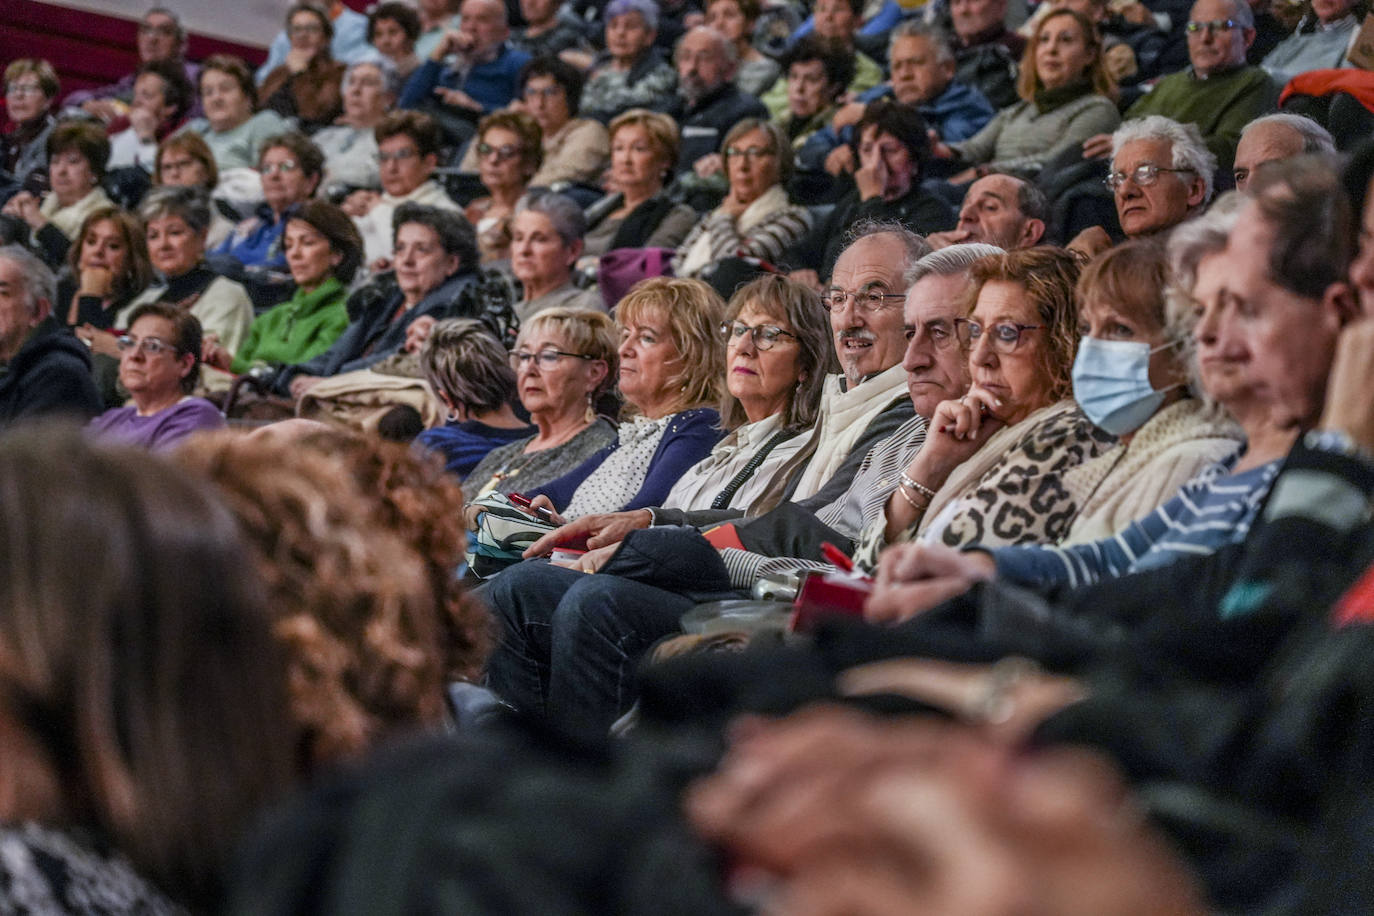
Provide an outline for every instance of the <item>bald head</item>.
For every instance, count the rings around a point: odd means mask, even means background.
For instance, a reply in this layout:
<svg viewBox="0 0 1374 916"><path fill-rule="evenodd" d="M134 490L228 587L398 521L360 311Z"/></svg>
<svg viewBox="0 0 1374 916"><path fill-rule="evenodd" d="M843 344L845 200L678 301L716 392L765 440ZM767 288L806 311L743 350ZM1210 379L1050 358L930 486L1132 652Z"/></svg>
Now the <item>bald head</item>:
<svg viewBox="0 0 1374 916"><path fill-rule="evenodd" d="M958 229L968 234L960 241L985 243L1007 250L1030 247L1039 243L1046 232L1046 205L1042 194L1023 180L1010 175L994 174L979 179L969 187L960 210Z"/></svg>
<svg viewBox="0 0 1374 916"><path fill-rule="evenodd" d="M1335 147L1331 135L1317 123L1301 116L1283 113L1258 119L1250 123L1241 134L1234 163L1234 177L1237 190L1245 192L1257 169L1269 163L1286 160L1307 153L1334 153Z"/></svg>

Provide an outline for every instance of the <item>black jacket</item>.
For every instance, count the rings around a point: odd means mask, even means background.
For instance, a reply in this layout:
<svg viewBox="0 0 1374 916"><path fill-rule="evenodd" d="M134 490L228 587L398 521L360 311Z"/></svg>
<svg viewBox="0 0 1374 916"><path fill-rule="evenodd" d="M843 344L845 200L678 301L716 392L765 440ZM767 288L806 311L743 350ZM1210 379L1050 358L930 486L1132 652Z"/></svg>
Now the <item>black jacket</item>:
<svg viewBox="0 0 1374 916"><path fill-rule="evenodd" d="M4 367L0 376L0 427L6 427L25 419L65 414L84 419L100 413L101 405L91 373L91 361L88 349L69 332L50 321L44 321L31 334L14 358Z"/></svg>
<svg viewBox="0 0 1374 916"><path fill-rule="evenodd" d="M705 97L697 105L687 106L679 95L675 100L675 105L667 112L679 122L681 137L677 169L679 173L691 171L696 161L709 154L719 152L722 139L734 124L746 118L770 119L769 112L758 98L739 89L732 83L727 83Z"/></svg>

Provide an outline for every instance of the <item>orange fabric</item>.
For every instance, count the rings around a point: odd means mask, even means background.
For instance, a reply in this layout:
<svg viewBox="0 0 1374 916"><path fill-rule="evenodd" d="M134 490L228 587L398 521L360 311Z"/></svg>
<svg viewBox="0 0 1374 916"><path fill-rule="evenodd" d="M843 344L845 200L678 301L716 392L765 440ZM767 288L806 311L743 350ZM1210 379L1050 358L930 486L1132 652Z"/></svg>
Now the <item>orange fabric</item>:
<svg viewBox="0 0 1374 916"><path fill-rule="evenodd" d="M1374 72L1350 69L1325 69L1310 71L1296 76L1283 88L1279 100L1280 107L1291 95L1321 96L1338 92L1349 94L1369 110L1374 111Z"/></svg>

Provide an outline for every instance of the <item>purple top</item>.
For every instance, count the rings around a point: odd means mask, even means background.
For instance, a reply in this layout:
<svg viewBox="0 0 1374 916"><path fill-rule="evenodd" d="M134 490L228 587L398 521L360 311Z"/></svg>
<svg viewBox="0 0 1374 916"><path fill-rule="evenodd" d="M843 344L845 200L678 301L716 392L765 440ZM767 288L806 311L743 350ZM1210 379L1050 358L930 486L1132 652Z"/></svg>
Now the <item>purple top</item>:
<svg viewBox="0 0 1374 916"><path fill-rule="evenodd" d="M87 429L95 438L141 446L157 451L165 450L175 446L188 435L199 430L218 429L225 427L225 420L213 403L201 398L187 398L150 416L139 416L135 407L114 408L103 413L90 422Z"/></svg>

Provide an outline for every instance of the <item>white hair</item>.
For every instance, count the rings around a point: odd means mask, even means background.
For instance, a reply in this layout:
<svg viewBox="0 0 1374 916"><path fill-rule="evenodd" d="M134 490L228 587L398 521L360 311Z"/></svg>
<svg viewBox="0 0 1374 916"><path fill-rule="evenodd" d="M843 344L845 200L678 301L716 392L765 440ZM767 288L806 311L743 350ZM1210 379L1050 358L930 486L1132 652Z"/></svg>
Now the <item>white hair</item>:
<svg viewBox="0 0 1374 916"><path fill-rule="evenodd" d="M891 31L888 48L890 57L892 48L899 39L910 37L922 37L927 39L934 49L937 62L943 64L955 62L955 57L949 37L943 30L915 19L909 19L900 23Z"/></svg>
<svg viewBox="0 0 1374 916"><path fill-rule="evenodd" d="M1249 122L1241 132L1240 139L1263 125L1279 125L1289 128L1299 135L1303 144L1301 152L1305 154L1315 153L1332 154L1336 152L1335 142L1331 134L1322 126L1308 117L1286 112L1282 112L1264 116Z"/></svg>
<svg viewBox="0 0 1374 916"><path fill-rule="evenodd" d="M45 263L29 250L17 244L0 246L0 260L8 260L18 267L23 289L23 293L30 316L38 316L41 301L52 303L56 298L56 282L53 272Z"/></svg>
<svg viewBox="0 0 1374 916"><path fill-rule="evenodd" d="M905 287L909 289L927 276L948 276L965 273L976 262L984 258L1005 253L1001 247L983 243L960 243L936 250L919 259L906 273L904 277Z"/></svg>
<svg viewBox="0 0 1374 916"><path fill-rule="evenodd" d="M1171 145L1171 168L1190 170L1204 181L1204 203L1212 198L1218 161L1216 157L1207 147L1197 126L1191 123L1182 123L1160 115L1152 115L1124 122L1112 135L1112 163L1124 145L1136 141L1168 141Z"/></svg>

